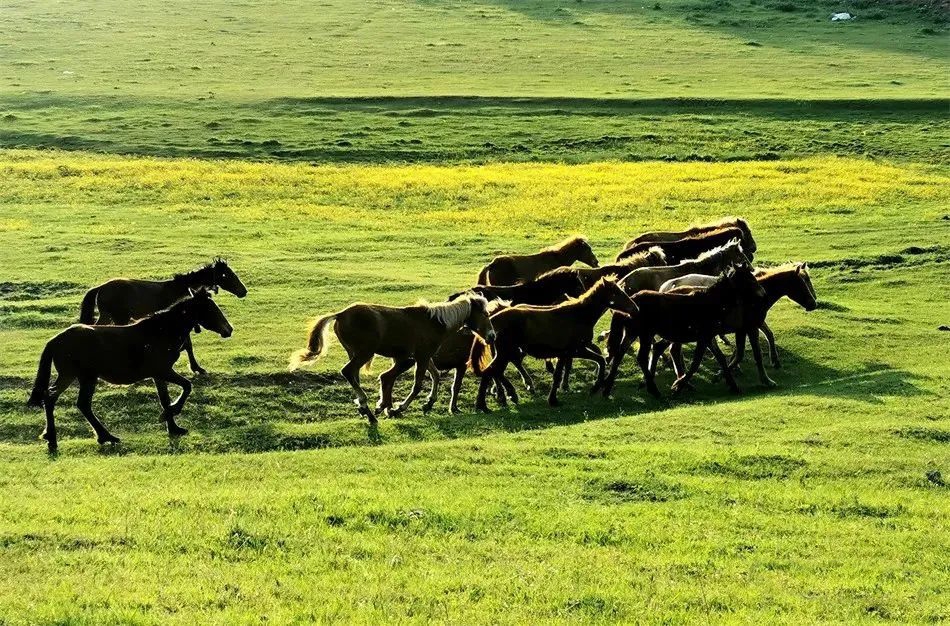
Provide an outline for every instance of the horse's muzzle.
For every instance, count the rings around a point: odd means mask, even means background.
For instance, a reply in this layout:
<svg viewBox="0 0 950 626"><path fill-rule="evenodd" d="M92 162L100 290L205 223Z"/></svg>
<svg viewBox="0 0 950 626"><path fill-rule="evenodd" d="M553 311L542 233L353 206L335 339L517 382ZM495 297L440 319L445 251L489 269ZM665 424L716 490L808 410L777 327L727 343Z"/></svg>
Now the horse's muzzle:
<svg viewBox="0 0 950 626"><path fill-rule="evenodd" d="M220 333L221 337L224 338L229 338L233 333L233 329L230 325L223 329Z"/></svg>

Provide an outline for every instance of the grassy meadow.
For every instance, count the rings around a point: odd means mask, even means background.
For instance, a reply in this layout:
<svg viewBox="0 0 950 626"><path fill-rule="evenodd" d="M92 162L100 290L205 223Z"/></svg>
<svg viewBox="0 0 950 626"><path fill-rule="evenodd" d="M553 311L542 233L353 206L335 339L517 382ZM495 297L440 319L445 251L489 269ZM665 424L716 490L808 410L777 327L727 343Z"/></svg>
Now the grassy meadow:
<svg viewBox="0 0 950 626"><path fill-rule="evenodd" d="M16 0L0 14L0 195L0 624L501 623L940 623L950 620L950 366L947 358L950 318L950 103L948 17L939 2L761 0L375 1L144 3ZM706 363L688 395L654 400L638 387L640 373L628 357L612 400L587 397L593 369L582 363L557 410L535 397L489 415L472 413L475 381L466 379L459 416L448 415L447 383L432 413L413 408L372 428L356 415L338 344L313 367L289 374L287 357L304 343L308 320L356 301L402 304L440 299L473 283L479 268L498 252L537 250L576 232L586 235L603 261L635 234L731 215L747 217L758 241L757 266L807 260L821 305L808 314L786 299L769 314L782 359L775 390L758 386L749 354L734 397ZM24 406L44 341L75 320L86 288L117 275L164 278L225 256L249 287L248 298L216 297L236 330L228 341L203 332L194 341L204 368L179 420L192 433L174 442L165 436L153 385L99 386L93 408L123 444L100 449L68 391L57 407L60 451L51 457L40 440L43 413ZM381 359L362 379L374 402ZM858 15L852 23L829 22L839 9ZM543 385L550 379L538 362L527 363ZM663 369L657 382L665 393L673 374Z"/></svg>

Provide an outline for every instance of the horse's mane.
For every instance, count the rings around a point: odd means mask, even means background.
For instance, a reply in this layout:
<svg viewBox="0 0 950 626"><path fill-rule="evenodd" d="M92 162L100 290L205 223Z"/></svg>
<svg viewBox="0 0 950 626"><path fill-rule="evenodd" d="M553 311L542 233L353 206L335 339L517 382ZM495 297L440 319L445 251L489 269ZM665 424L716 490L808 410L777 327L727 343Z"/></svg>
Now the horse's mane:
<svg viewBox="0 0 950 626"><path fill-rule="evenodd" d="M717 220L703 224L693 224L691 229L698 229L702 228L709 229L716 229L730 227L736 227L743 228L738 224L743 224L747 229L747 225L743 219L735 216L727 216Z"/></svg>
<svg viewBox="0 0 950 626"><path fill-rule="evenodd" d="M131 324L147 329L163 327L167 318L177 316L180 310L186 308L194 299L194 297L189 297L180 300L165 308L155 312L151 313L136 321Z"/></svg>
<svg viewBox="0 0 950 626"><path fill-rule="evenodd" d="M558 243L543 249L541 252L558 252L572 248L581 245L589 245L585 237L581 236L572 236Z"/></svg>
<svg viewBox="0 0 950 626"><path fill-rule="evenodd" d="M473 305L480 306L487 312L488 308L488 302L486 298L480 295L468 293L452 301L441 302L432 304L421 300L418 304L426 309L431 317L449 328L459 328L471 314Z"/></svg>
<svg viewBox="0 0 950 626"><path fill-rule="evenodd" d="M606 276L598 279L596 283L589 289L577 297L568 296L566 300L561 304L584 302L599 295L602 291L606 290L611 283L616 285L619 281L614 277L610 276Z"/></svg>
<svg viewBox="0 0 950 626"><path fill-rule="evenodd" d="M201 273L206 273L213 270L218 264L227 264L222 258L215 258L212 262L199 267L187 272L181 273L177 273L173 275L173 280L177 282L183 282L187 284L200 277Z"/></svg>
<svg viewBox="0 0 950 626"><path fill-rule="evenodd" d="M682 261L682 263L692 263L704 261L716 255L723 253L727 248L734 247L739 247L740 251L742 250L740 240L734 238L723 244L702 253L697 258Z"/></svg>
<svg viewBox="0 0 950 626"><path fill-rule="evenodd" d="M654 245L645 250L633 254L622 259L614 265L621 266L629 265L643 261L651 255L656 255L665 266L667 259L666 254L663 249L659 246Z"/></svg>

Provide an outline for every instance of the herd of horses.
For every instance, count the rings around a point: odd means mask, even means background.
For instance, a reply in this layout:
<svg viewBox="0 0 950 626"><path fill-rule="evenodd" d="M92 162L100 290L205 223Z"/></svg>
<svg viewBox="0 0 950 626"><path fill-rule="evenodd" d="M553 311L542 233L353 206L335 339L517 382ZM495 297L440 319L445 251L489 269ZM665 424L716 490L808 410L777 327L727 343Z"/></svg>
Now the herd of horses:
<svg viewBox="0 0 950 626"><path fill-rule="evenodd" d="M454 372L449 409L455 414L464 377L469 368L479 379L476 410L489 411L487 396L491 392L499 406L520 398L505 372L513 364L528 392L537 388L523 361L528 356L545 360L552 379L547 402L558 406L558 391L567 390L574 359L590 360L598 367L591 393L611 394L621 363L636 341L636 357L648 392L659 397L654 374L667 351L676 375L673 393L689 388L707 350L713 355L730 390L739 392L734 376L749 340L761 384L774 386L764 367L758 340L760 330L767 338L772 366L780 367L773 334L765 321L770 307L785 295L808 311L817 307L817 299L804 262L757 270L751 265L757 246L746 220L731 217L678 232L648 232L628 242L611 264L601 265L588 241L577 236L533 254L497 256L480 271L476 285L437 303L422 302L404 307L356 303L314 321L305 347L290 356L291 371L325 354L331 330L349 357L341 372L355 393L359 413L375 424L379 414L398 415L422 392L426 377L432 382L423 410L431 410L437 399L442 373ZM191 333L206 329L227 338L233 330L211 295L221 289L243 298L248 289L222 258L209 265L164 281L116 278L89 290L82 301L80 321L53 337L43 349L29 404L46 408L46 427L42 435L52 451L58 447L54 411L59 396L76 380L79 385L78 407L95 432L100 444L119 442L96 417L90 404L99 379L116 384L128 384L152 378L170 437L188 433L175 422L192 388L191 382L172 368L184 350L194 373L203 373L192 350ZM360 373L377 356L391 358L392 366L379 375L380 395L374 409L360 383ZM414 381L408 396L394 405L393 388L399 376L414 367ZM595 326L609 310L611 314L605 355L595 341ZM733 333L735 350L729 361L718 345ZM684 343L696 344L688 368L681 351ZM168 394L169 382L183 389L173 402ZM52 367L58 376L51 385Z"/></svg>

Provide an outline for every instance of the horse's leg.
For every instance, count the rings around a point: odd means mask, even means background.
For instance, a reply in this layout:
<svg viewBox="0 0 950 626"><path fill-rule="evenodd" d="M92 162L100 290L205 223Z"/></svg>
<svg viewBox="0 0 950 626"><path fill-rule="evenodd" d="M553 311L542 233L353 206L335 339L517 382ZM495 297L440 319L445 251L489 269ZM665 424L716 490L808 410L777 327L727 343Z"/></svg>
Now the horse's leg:
<svg viewBox="0 0 950 626"><path fill-rule="evenodd" d="M57 434L54 416L54 409L59 397L69 386L76 379L72 376L64 376L61 372L55 381L48 391L44 401L44 405L46 416L46 424L45 429L41 436L47 443L49 452L53 452L58 448Z"/></svg>
<svg viewBox="0 0 950 626"><path fill-rule="evenodd" d="M188 357L191 371L196 374L205 374L206 370L199 365L194 354L191 335L189 334L186 339L183 347Z"/></svg>
<svg viewBox="0 0 950 626"><path fill-rule="evenodd" d="M430 359L428 370L431 383L431 391L425 403L422 408L423 412L427 412L432 409L436 401L438 394L438 390L440 383L440 373L431 360Z"/></svg>
<svg viewBox="0 0 950 626"><path fill-rule="evenodd" d="M640 335L640 343L637 354L637 362L641 369L648 392L659 399L661 395L655 383L655 377L653 372L650 368L650 352L652 347L653 339L652 335Z"/></svg>
<svg viewBox="0 0 950 626"><path fill-rule="evenodd" d="M499 370L503 373L509 361L509 356L501 351L497 351L492 361L482 372L475 407L477 411L489 413L490 411L487 405L486 398L487 393Z"/></svg>
<svg viewBox="0 0 950 626"><path fill-rule="evenodd" d="M710 349L716 359L722 370L723 375L728 386L733 393L739 393L740 391L725 356L716 344L714 338L710 345ZM737 338L745 336L741 333L737 333Z"/></svg>
<svg viewBox="0 0 950 626"><path fill-rule="evenodd" d="M341 368L341 373L354 390L357 396L355 403L357 404L359 413L368 419L371 424L378 422L375 415L369 408L366 394L360 385L360 369L374 356L372 355L351 355L350 361Z"/></svg>
<svg viewBox="0 0 950 626"><path fill-rule="evenodd" d="M776 386L776 382L769 377L763 365L761 350L758 339L758 329L754 329L748 333L751 348L761 384L767 387L772 387Z"/></svg>
<svg viewBox="0 0 950 626"><path fill-rule="evenodd" d="M557 397L557 391L560 385L565 367L564 359L558 358L555 364L555 368L552 385L548 397L548 404L553 407L559 406L560 403Z"/></svg>
<svg viewBox="0 0 950 626"><path fill-rule="evenodd" d="M594 362L597 368L595 382L589 393L593 394L604 387L606 366L606 362L602 354L599 349L591 344L586 344L575 354L575 358L587 360Z"/></svg>
<svg viewBox="0 0 950 626"><path fill-rule="evenodd" d="M169 436L172 437L179 437L187 434L188 430L179 426L174 419L172 404L168 390L168 382L161 378L153 378L160 404L163 410L161 418L166 424Z"/></svg>
<svg viewBox="0 0 950 626"><path fill-rule="evenodd" d="M181 387L182 391L178 397L171 403L169 415L172 418L182 412L183 406L192 391L192 383L186 378L173 370L170 370L161 376L163 380Z"/></svg>
<svg viewBox="0 0 950 626"><path fill-rule="evenodd" d="M625 355L635 339L632 333L627 333L618 343L615 348L617 351L611 359L609 356L609 370L605 380L603 393L605 397L609 397L616 379L620 365ZM615 333L611 329L611 338ZM649 343L646 349L649 350Z"/></svg>
<svg viewBox="0 0 950 626"><path fill-rule="evenodd" d="M676 379L671 387L671 391L678 393L689 386L689 381L698 370L706 350L710 348L710 344L714 344L716 338L714 336L710 339L701 339L697 341L692 361L687 371ZM714 351L719 349L715 346Z"/></svg>
<svg viewBox="0 0 950 626"><path fill-rule="evenodd" d="M524 365L524 353L519 350L512 362L520 375L525 388L528 392L533 394L536 389L531 375ZM517 397L516 392L513 396ZM516 402L519 400L515 399L513 400ZM510 390L509 393L511 395Z"/></svg>
<svg viewBox="0 0 950 626"><path fill-rule="evenodd" d="M463 365L455 369L451 390L451 394L449 411L452 415L458 412L458 400L467 366Z"/></svg>
<svg viewBox="0 0 950 626"><path fill-rule="evenodd" d="M561 386L562 390L566 392L570 390L569 379L573 366L573 358L564 358L564 368L562 378L562 382Z"/></svg>
<svg viewBox="0 0 950 626"><path fill-rule="evenodd" d="M605 347L608 360L612 362L622 360L623 356L632 344L632 338L627 343L627 334L624 322L620 315L615 313L612 317Z"/></svg>
<svg viewBox="0 0 950 626"><path fill-rule="evenodd" d="M514 386L503 372L495 378L497 384L502 385L507 396L509 398L516 404L520 402L520 398Z"/></svg>
<svg viewBox="0 0 950 626"><path fill-rule="evenodd" d="M393 366L379 375L380 389L380 397L376 405L375 414L377 415L386 409L390 408L393 402L392 395L395 382L399 376L411 367L414 363L413 359L405 359L401 360L393 359Z"/></svg>
<svg viewBox="0 0 950 626"><path fill-rule="evenodd" d="M97 435L98 444L113 443L118 443L121 441L109 432L94 414L92 408L91 401L95 391L97 383L97 378L93 377L80 378L79 395L77 401L77 406Z"/></svg>
<svg viewBox="0 0 950 626"><path fill-rule="evenodd" d="M671 345L671 342L664 339L659 339L653 344L651 357L649 366L654 375L655 375L659 361L662 356Z"/></svg>
<svg viewBox="0 0 950 626"><path fill-rule="evenodd" d="M781 366L773 332L766 322L763 322L761 328L762 333L765 335L769 348L770 359L772 367L779 369Z"/></svg>
<svg viewBox="0 0 950 626"><path fill-rule="evenodd" d="M670 350L674 371L676 378L680 378L686 370L686 366L683 356L683 344L679 343L673 343ZM683 385L688 389L692 389L693 387L692 383L687 382Z"/></svg>
<svg viewBox="0 0 950 626"><path fill-rule="evenodd" d="M735 337L735 346L733 355L729 363L729 369L735 371L739 371L739 365L744 357L746 338L745 334L741 332L736 332ZM749 338L755 341L759 340L756 335L755 339Z"/></svg>
<svg viewBox="0 0 950 626"><path fill-rule="evenodd" d="M431 355L425 355L421 357L417 355L416 359L415 373L413 385L409 393L404 400L394 406L390 411L390 415L397 415L403 412L421 391L423 385L426 377L426 373L431 363Z"/></svg>

